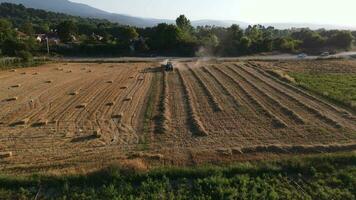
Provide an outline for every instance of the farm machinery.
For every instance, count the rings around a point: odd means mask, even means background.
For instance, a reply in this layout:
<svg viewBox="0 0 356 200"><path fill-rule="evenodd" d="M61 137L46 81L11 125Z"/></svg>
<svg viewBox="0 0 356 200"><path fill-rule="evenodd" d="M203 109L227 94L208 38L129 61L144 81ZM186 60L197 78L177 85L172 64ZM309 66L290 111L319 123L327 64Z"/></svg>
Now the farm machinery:
<svg viewBox="0 0 356 200"><path fill-rule="evenodd" d="M166 71L173 71L174 69L173 63L169 61L165 64L162 64L161 67Z"/></svg>

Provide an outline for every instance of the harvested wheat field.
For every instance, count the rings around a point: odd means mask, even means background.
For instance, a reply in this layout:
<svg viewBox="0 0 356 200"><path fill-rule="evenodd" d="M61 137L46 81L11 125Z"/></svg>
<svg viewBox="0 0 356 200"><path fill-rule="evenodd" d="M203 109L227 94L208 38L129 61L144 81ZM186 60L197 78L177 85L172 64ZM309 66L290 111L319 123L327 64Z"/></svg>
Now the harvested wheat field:
<svg viewBox="0 0 356 200"><path fill-rule="evenodd" d="M139 63L56 63L34 68L19 69L13 72L7 71L0 72L0 153L0 167L3 172L16 174L27 173L79 173L92 171L113 164L127 163L130 159L143 161L150 165L193 165L205 163L223 163L242 160L267 159L295 154L301 154L356 150L356 118L352 111L334 105L268 73L268 67L260 67L261 63L247 62L187 62L175 63L175 70L171 72L163 72L159 63L147 62Z"/></svg>

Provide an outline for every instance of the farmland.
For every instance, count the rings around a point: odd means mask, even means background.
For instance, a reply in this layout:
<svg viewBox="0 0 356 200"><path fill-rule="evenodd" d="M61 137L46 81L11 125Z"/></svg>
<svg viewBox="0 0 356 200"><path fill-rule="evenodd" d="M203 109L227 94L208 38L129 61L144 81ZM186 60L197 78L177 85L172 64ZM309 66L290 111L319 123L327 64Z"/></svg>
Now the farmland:
<svg viewBox="0 0 356 200"><path fill-rule="evenodd" d="M338 106L295 85L284 81L272 75L268 70L274 64L258 62L188 61L175 63L176 69L172 72L163 72L158 62L106 63L53 63L38 67L4 71L0 72L0 141L0 151L3 155L0 161L2 171L10 174L27 173L49 173L58 174L90 172L114 164L123 164L138 159L148 165L171 165L178 166L197 165L207 163L227 163L238 161L273 159L282 156L327 152L348 151L356 149L356 118L352 110ZM288 62L283 69L287 72L298 72L299 68L289 67Z"/></svg>

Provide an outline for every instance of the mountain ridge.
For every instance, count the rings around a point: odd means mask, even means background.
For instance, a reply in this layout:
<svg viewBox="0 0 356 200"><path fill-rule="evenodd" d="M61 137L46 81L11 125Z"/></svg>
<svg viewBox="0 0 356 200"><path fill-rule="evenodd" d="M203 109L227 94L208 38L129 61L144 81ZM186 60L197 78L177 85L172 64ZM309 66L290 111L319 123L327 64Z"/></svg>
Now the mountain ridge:
<svg viewBox="0 0 356 200"><path fill-rule="evenodd" d="M98 9L88 5L81 3L72 2L68 0L45 0L47 1L39 0L0 0L0 3L4 3L4 2L24 5L26 7L45 10L54 12L63 13L71 15L92 18L106 19L112 22L116 22L123 25L127 25L139 27L151 27L156 25L160 23L175 23L175 20L165 19L145 18L132 16L123 14L119 14L113 13ZM304 23L261 23L262 25L267 26L272 26L278 29L301 28L308 27L312 29L318 29L322 28L329 29L349 29L356 30L356 27L341 26L335 25L320 24ZM232 20L221 20L203 19L201 20L193 20L192 23L193 26L206 26L204 25L227 27L233 24L238 24L241 28L245 28L250 24L245 22Z"/></svg>

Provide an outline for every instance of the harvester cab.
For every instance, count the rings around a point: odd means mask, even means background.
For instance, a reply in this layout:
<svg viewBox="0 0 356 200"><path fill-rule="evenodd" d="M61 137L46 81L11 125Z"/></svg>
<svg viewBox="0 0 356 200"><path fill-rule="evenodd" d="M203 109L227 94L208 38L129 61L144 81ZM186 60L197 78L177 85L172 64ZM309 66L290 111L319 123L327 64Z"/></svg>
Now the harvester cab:
<svg viewBox="0 0 356 200"><path fill-rule="evenodd" d="M167 62L167 64L162 65L163 69L166 71L173 71L174 70L173 63L171 62Z"/></svg>

